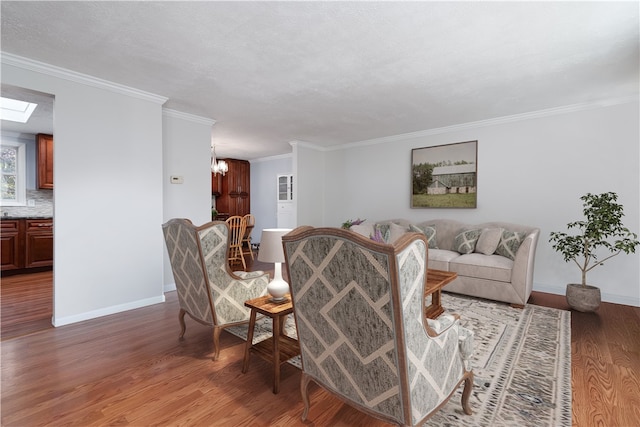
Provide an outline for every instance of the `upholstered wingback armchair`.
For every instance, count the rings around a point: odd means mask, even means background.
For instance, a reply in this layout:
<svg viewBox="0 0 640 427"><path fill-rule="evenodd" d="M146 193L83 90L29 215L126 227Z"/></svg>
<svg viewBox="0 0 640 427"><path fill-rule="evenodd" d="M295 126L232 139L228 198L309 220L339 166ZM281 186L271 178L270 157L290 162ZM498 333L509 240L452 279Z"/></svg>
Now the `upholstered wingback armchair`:
<svg viewBox="0 0 640 427"><path fill-rule="evenodd" d="M196 227L187 219L172 219L162 226L177 291L180 308L179 317L181 328L180 339L185 335L186 327L184 318L186 313L196 321L213 327L214 361L219 357L219 336L224 328L249 321L250 311L244 304L246 300L265 295L270 276L262 271L248 272L230 272L227 261L229 246L229 227L225 222L215 221Z"/></svg>
<svg viewBox="0 0 640 427"><path fill-rule="evenodd" d="M422 423L445 403L463 382L462 406L465 413L470 414L469 399L473 382L473 373L467 367L472 345L472 335L459 325L459 317L448 315L448 322L426 321L424 314L424 292L426 281L428 244L424 235L410 232L391 245L378 243L350 231L334 228L299 227L283 237L283 241L302 361L301 393L304 404L302 419L306 420L310 405L307 388L311 380L355 407L373 416L398 425L417 425Z"/></svg>

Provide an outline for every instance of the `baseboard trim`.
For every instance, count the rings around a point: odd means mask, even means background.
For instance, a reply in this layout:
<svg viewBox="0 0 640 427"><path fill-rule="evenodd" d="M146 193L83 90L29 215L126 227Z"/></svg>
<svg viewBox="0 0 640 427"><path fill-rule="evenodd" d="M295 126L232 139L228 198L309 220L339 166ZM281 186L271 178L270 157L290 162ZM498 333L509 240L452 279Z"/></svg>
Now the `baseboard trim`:
<svg viewBox="0 0 640 427"><path fill-rule="evenodd" d="M640 307L640 298L636 298L623 295L607 293L601 291L601 298L602 302L612 303ZM558 295L565 295L566 291L566 285L561 287L557 286L552 286L536 283L534 283L533 290L535 291L553 294Z"/></svg>
<svg viewBox="0 0 640 427"><path fill-rule="evenodd" d="M52 318L52 323L54 327L58 327L101 317L126 311L152 305L165 302L165 297L163 293L162 295L132 302L91 311L70 316L60 317L59 318L54 315Z"/></svg>

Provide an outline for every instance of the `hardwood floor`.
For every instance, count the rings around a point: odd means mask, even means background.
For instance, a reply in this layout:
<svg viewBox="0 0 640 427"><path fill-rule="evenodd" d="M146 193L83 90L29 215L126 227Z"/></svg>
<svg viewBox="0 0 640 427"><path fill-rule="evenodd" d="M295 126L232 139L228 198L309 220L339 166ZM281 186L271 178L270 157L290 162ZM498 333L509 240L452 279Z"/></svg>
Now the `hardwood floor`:
<svg viewBox="0 0 640 427"><path fill-rule="evenodd" d="M52 271L45 271L36 273L2 277L1 289L0 336L2 340L28 334L46 329L52 328L53 297L52 280Z"/></svg>
<svg viewBox="0 0 640 427"><path fill-rule="evenodd" d="M185 340L179 341L178 304L175 292L169 292L165 303L57 328L51 327L51 271L30 278L17 276L2 278L1 426L78 425L190 425L225 426L387 426L344 404L315 385L310 386L312 404L307 424L300 422L302 406L299 389L300 371L286 363L282 368L280 394L272 394L272 368L259 357L252 358L248 374L241 374L244 342L228 333L222 333L220 360L212 362L211 329L188 320ZM640 308L604 303L596 314L572 312L572 356L573 426L640 426ZM534 292L529 303L564 309L568 309L562 296ZM256 261L252 269L267 269ZM33 279L33 285L25 285L26 279Z"/></svg>

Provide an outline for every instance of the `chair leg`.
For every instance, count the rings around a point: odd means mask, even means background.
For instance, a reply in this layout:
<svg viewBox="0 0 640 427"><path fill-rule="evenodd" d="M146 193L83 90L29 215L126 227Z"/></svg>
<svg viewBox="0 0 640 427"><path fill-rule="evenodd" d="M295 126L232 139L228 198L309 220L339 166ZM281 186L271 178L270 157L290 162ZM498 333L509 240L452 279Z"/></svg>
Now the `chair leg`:
<svg viewBox="0 0 640 427"><path fill-rule="evenodd" d="M310 404L308 392L308 385L311 379L312 378L303 372L301 378L300 388L301 392L301 396L303 401L304 407L303 412L301 418L303 422L306 421L308 415Z"/></svg>
<svg viewBox="0 0 640 427"><path fill-rule="evenodd" d="M223 328L215 326L214 325L213 336L214 352L213 361L214 361L218 360L220 352L219 338Z"/></svg>
<svg viewBox="0 0 640 427"><path fill-rule="evenodd" d="M247 243L249 252L250 255L252 260L256 259L254 257L254 256L252 247L250 238L246 243Z"/></svg>
<svg viewBox="0 0 640 427"><path fill-rule="evenodd" d="M474 374L471 370L471 372L467 372L464 388L463 390L461 402L463 410L466 415L472 415L472 411L469 405L469 400L473 386Z"/></svg>
<svg viewBox="0 0 640 427"><path fill-rule="evenodd" d="M179 316L179 321L181 328L181 332L179 336L180 339L183 339L186 329L186 327L185 320L184 320L186 312L184 309L180 309Z"/></svg>

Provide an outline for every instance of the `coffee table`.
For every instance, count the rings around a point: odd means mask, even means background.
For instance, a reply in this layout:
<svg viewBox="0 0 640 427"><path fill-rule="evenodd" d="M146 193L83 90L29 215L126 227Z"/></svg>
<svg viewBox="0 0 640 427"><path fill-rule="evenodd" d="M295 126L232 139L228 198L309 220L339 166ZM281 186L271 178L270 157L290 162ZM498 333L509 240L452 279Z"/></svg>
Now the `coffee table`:
<svg viewBox="0 0 640 427"><path fill-rule="evenodd" d="M246 301L244 305L251 309L250 319L243 363L242 372L244 373L248 372L250 353L255 353L274 365L274 379L273 394L279 393L280 371L281 364L300 354L299 344L297 340L284 334L284 323L287 316L293 312L293 308L290 295L286 295L286 301L281 303L272 302L270 295L260 297ZM273 324L273 333L271 338L252 344L257 313L259 313L272 318Z"/></svg>
<svg viewBox="0 0 640 427"><path fill-rule="evenodd" d="M427 318L434 319L444 312L444 310L441 304L441 291L443 287L457 278L457 273L447 271L432 269L427 269L427 282L425 290L425 315Z"/></svg>

